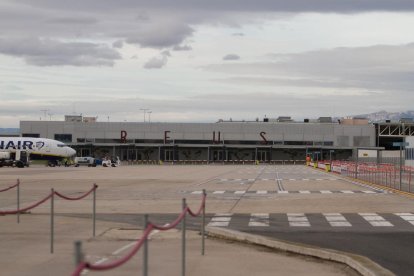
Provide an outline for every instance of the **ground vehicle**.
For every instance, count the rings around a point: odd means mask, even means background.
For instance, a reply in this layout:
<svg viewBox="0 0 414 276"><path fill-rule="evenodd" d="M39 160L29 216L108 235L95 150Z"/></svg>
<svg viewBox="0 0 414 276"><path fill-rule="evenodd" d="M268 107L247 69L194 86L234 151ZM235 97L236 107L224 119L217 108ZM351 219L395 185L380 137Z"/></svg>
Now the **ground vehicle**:
<svg viewBox="0 0 414 276"><path fill-rule="evenodd" d="M96 165L95 158L91 157L76 157L75 160L75 167L84 166L92 167L96 167Z"/></svg>
<svg viewBox="0 0 414 276"><path fill-rule="evenodd" d="M5 151L0 151L0 167L6 166L17 167L22 168L26 166L27 168L29 165L29 154L27 151L21 150L17 150L13 152Z"/></svg>
<svg viewBox="0 0 414 276"><path fill-rule="evenodd" d="M105 167L115 167L120 166L120 161L119 157L116 157L116 160L110 159L106 159L106 157L103 161L102 159L102 166Z"/></svg>

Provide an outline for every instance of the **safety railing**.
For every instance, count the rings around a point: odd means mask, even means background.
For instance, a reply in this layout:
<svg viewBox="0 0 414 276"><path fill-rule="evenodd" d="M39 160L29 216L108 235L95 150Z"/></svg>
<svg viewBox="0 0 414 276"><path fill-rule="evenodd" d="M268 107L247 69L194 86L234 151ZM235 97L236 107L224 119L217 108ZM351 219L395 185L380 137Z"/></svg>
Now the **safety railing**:
<svg viewBox="0 0 414 276"><path fill-rule="evenodd" d="M42 199L24 208L20 208L20 195L19 190L20 186L20 182L18 179L16 185L18 193L17 200L17 209L13 210L0 210L0 215L8 215L17 214L18 219L17 220L18 224L20 222L19 218L20 214L28 211L37 207L50 200L50 252L53 253L54 251L54 214L55 216L54 207L54 199L55 195L60 198L71 201L80 200L84 198L93 193L93 207L92 214L93 226L92 233L94 237L96 233L96 191L99 185L94 184L92 188L88 191L82 195L78 197L70 197L62 194L56 191L52 188L50 193Z"/></svg>
<svg viewBox="0 0 414 276"><path fill-rule="evenodd" d="M143 264L142 268L144 276L148 276L148 240L149 236L153 230L167 231L176 227L181 223L182 240L181 251L181 275L185 276L186 264L186 217L187 213L193 217L202 216L201 231L201 255L205 255L205 218L206 196L206 191L203 190L202 202L197 212L193 212L188 206L185 197L182 202L182 211L174 221L164 226L157 225L149 221L148 214L144 214L144 231L140 238L130 251L125 256L118 260L105 264L92 264L83 260L84 253L82 251L82 245L80 241L75 241L75 261L77 265L76 269L73 271L72 276L80 276L85 269L95 271L103 271L113 269L120 266L128 261L143 247Z"/></svg>
<svg viewBox="0 0 414 276"><path fill-rule="evenodd" d="M16 188L16 192L17 192L16 196L16 200L17 208L18 210L20 207L20 181L21 180L17 179L16 184L13 185L8 187L9 188L4 188L0 190L0 192L5 192L10 190L14 188ZM17 223L20 223L20 213L18 213L17 216Z"/></svg>
<svg viewBox="0 0 414 276"><path fill-rule="evenodd" d="M332 161L330 170L338 174L357 179L370 183L389 188L411 193L414 191L413 183L414 173L414 167L406 166L402 166L394 164L384 163L361 162L343 161Z"/></svg>

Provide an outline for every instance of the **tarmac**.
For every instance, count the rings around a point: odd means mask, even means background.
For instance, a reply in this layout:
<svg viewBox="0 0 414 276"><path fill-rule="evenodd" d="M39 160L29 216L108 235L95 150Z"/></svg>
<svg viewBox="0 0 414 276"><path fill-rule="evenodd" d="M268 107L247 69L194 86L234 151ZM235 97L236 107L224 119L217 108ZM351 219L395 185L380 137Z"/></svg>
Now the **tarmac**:
<svg viewBox="0 0 414 276"><path fill-rule="evenodd" d="M45 197L52 188L68 196L78 196L87 191L96 183L99 187L97 191L97 212L108 214L136 214L138 220L144 213L155 214L166 214L179 213L181 209L181 198L186 197L190 207L194 210L198 209L201 195L189 195L188 192L204 189L211 191L224 188L221 179L255 179L249 184L226 184L226 189L234 191L242 186L247 190L275 189L276 185L263 180L267 171L277 166L180 166L149 166L128 166L113 168L59 167L55 168L33 167L23 169L0 168L0 189L14 184L18 177L21 182L21 207L27 206ZM92 237L92 221L90 217L92 209L92 200L90 196L83 200L72 202L55 199L55 221L54 254L50 254L50 204L46 203L21 216L19 225L15 215L0 216L1 223L0 230L0 259L1 275L70 275L74 269L74 241L82 241L85 258L89 263L109 263L124 256L142 234L142 228L126 223L98 220L96 237ZM241 242L244 238L239 239L210 237L206 240L206 255L201 257L201 238L198 232L187 231L186 275L374 275L369 271L365 273L339 261L329 261L330 257L323 258L279 248ZM372 205L381 202L381 211L390 212L414 210L412 202L402 197L378 194L371 198L364 194L346 195L330 195L300 194L287 196L275 195L257 198L253 197L223 197L208 194L207 203L207 213L228 212L242 213L265 212L303 212L304 208L313 212L373 211ZM181 275L181 233L178 229L165 232L154 233L150 239L149 275ZM102 272L86 272L81 275L121 275L142 274L142 252L140 251L129 262L113 270ZM350 187L346 184L332 180L323 185L317 181L294 182L284 184L286 190L297 190L314 183L313 189L345 189ZM0 210L16 209L15 191L0 192ZM70 217L74 214L85 214L88 218ZM380 267L376 268L384 275L391 275ZM305 175L310 173L309 169L303 168ZM309 205L311 201L319 204ZM272 239L265 242L270 244Z"/></svg>

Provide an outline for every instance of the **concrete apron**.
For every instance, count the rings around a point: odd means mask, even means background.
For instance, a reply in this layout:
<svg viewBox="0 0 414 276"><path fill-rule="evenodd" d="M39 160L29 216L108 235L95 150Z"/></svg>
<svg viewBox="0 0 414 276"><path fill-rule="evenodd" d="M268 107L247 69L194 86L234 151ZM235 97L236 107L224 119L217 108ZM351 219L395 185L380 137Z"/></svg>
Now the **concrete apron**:
<svg viewBox="0 0 414 276"><path fill-rule="evenodd" d="M395 274L366 257L359 255L329 249L325 249L313 246L267 238L262 236L250 234L228 229L216 227L206 227L207 235L211 237L263 246L269 248L297 254L319 258L324 260L336 262L344 264L352 268L362 275L365 276L390 276Z"/></svg>

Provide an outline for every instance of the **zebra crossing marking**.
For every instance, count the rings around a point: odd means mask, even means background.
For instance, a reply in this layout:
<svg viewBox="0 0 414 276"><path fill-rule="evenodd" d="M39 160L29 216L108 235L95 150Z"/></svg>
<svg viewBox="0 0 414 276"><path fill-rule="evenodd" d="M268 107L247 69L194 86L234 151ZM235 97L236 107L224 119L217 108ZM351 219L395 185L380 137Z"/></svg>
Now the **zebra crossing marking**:
<svg viewBox="0 0 414 276"><path fill-rule="evenodd" d="M311 192L307 190L300 190L299 193L302 194L310 194Z"/></svg>
<svg viewBox="0 0 414 276"><path fill-rule="evenodd" d="M233 214L229 213L217 213L211 220L208 226L219 227L225 227L229 226Z"/></svg>
<svg viewBox="0 0 414 276"><path fill-rule="evenodd" d="M235 191L234 194L244 194L247 192L245 191Z"/></svg>
<svg viewBox="0 0 414 276"><path fill-rule="evenodd" d="M351 223L346 220L346 219L342 214L338 213L325 213L322 215L324 215L329 224L333 227L351 227L352 225Z"/></svg>
<svg viewBox="0 0 414 276"><path fill-rule="evenodd" d="M269 214L267 213L252 213L250 219L248 226L253 227L269 227Z"/></svg>
<svg viewBox="0 0 414 276"><path fill-rule="evenodd" d="M214 191L213 194L223 194L227 191Z"/></svg>
<svg viewBox="0 0 414 276"><path fill-rule="evenodd" d="M373 226L376 227L393 227L394 225L388 221L386 220L381 216L375 213L359 213L360 217L361 216Z"/></svg>
<svg viewBox="0 0 414 276"><path fill-rule="evenodd" d="M332 194L332 191L326 190L321 190L321 192L320 190L321 194Z"/></svg>
<svg viewBox="0 0 414 276"><path fill-rule="evenodd" d="M398 216L402 219L408 222L413 225L414 225L414 214L410 213L396 213L394 214Z"/></svg>
<svg viewBox="0 0 414 276"><path fill-rule="evenodd" d="M307 217L306 217L304 213L288 213L286 214L289 222L289 226L296 227L309 227L311 226L309 221Z"/></svg>
<svg viewBox="0 0 414 276"><path fill-rule="evenodd" d="M266 194L269 192L264 190L263 190L259 190L255 193L258 194Z"/></svg>
<svg viewBox="0 0 414 276"><path fill-rule="evenodd" d="M346 190L341 190L343 191L339 191L345 194L354 194L354 191Z"/></svg>

